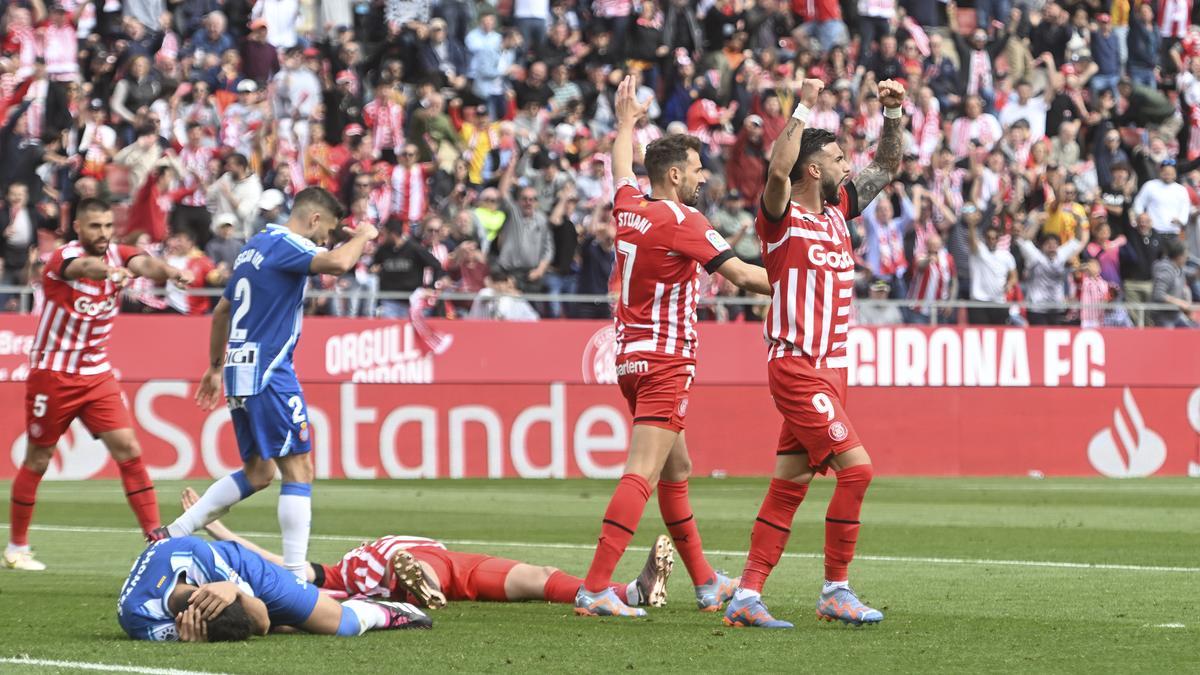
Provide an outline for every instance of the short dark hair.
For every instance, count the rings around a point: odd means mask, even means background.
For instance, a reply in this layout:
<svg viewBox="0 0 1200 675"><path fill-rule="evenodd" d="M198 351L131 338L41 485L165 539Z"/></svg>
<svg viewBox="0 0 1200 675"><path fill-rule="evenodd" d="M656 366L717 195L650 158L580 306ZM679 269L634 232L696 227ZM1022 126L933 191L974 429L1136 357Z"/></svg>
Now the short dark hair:
<svg viewBox="0 0 1200 675"><path fill-rule="evenodd" d="M309 187L299 192L296 196L293 203L293 211L299 211L303 209L319 209L327 211L332 214L334 218L339 220L344 217L343 209L339 200L330 192L320 187Z"/></svg>
<svg viewBox="0 0 1200 675"><path fill-rule="evenodd" d="M793 183L799 180L804 176L804 168L811 160L814 155L823 150L826 145L836 142L836 136L831 132L824 129L814 128L805 128L802 134L799 154L788 176Z"/></svg>
<svg viewBox="0 0 1200 675"><path fill-rule="evenodd" d="M95 197L92 197L81 200L76 209L76 213L84 213L88 211L110 211L111 207L109 203L103 199Z"/></svg>
<svg viewBox="0 0 1200 675"><path fill-rule="evenodd" d="M207 641L212 642L226 642L245 641L252 635L253 626L239 595L233 602L213 618L206 621ZM195 590L186 593L174 603L182 607L179 611L187 608L189 601ZM179 608L171 606L172 611Z"/></svg>
<svg viewBox="0 0 1200 675"><path fill-rule="evenodd" d="M701 143L699 139L687 134L674 134L654 140L646 147L644 163L649 177L652 183L659 182L664 178L671 167L678 166L686 163L689 149L699 154L701 150Z"/></svg>
<svg viewBox="0 0 1200 675"><path fill-rule="evenodd" d="M234 153L228 156L227 160L235 164L240 168L248 168L249 163L245 155L238 153Z"/></svg>
<svg viewBox="0 0 1200 675"><path fill-rule="evenodd" d="M1177 239L1171 239L1166 241L1165 250L1166 258L1171 259L1176 258L1185 253L1186 250L1184 244Z"/></svg>

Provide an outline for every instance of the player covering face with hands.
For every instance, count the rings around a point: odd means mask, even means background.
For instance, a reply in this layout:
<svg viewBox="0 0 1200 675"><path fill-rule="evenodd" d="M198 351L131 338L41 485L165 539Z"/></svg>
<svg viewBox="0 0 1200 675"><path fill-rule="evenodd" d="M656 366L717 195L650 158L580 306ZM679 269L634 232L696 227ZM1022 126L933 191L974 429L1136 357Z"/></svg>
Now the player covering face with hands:
<svg viewBox="0 0 1200 675"><path fill-rule="evenodd" d="M121 291L134 276L185 287L193 281L191 272L171 267L136 248L115 244L113 212L107 203L98 199L81 200L73 226L79 238L53 251L41 276L46 299L30 354L30 373L26 383L27 446L24 459L13 481L9 514L10 536L2 562L6 568L34 571L44 570L46 565L34 558L27 540L39 485L61 436L77 417L104 444L118 466L125 495L143 531L149 533L160 525L155 489L146 470L118 382L109 363L106 347L119 309Z"/></svg>
<svg viewBox="0 0 1200 675"><path fill-rule="evenodd" d="M555 568L487 555L448 550L441 542L423 537L387 535L348 551L338 563L330 565L310 563L305 576L305 580L333 594L402 600L435 610L455 601L511 602L534 600L572 604L582 580ZM613 584L612 588L623 601L631 605L663 604L666 599L666 587L672 567L673 549L669 537L659 535L638 578L626 584ZM235 542L277 564L283 563L281 557L236 534L217 519L204 527L215 540ZM185 509L195 503L197 495L188 487L183 492L181 501Z"/></svg>
<svg viewBox="0 0 1200 675"><path fill-rule="evenodd" d="M311 441L305 399L293 366L293 353L301 333L304 292L309 274L342 275L354 268L367 243L379 234L371 224L360 224L345 243L329 251L323 247L341 218L341 206L331 194L320 188L308 188L297 194L290 218L284 225L269 225L249 240L237 258L225 292L213 313L208 366L195 398L201 409L212 410L224 396L229 408L244 468L215 482L196 503L172 523L154 532L154 538L184 537L221 514L234 504L271 484L277 469L284 477L277 509L283 540L284 566L298 576L304 576L311 519Z"/></svg>
<svg viewBox="0 0 1200 675"><path fill-rule="evenodd" d="M846 345L855 274L850 231L847 227L893 178L899 169L903 146L902 105L906 94L902 85L889 79L878 85L885 120L874 159L858 176L851 177L850 165L831 132L805 128L809 113L824 84L811 78L802 85L796 109L773 148L766 185L756 222L773 294L765 329L768 352L768 383L774 402L784 419L776 452L776 470L752 530L750 553L734 598L725 611L724 622L732 626L791 628L793 624L773 618L760 597L765 581L785 550L793 518L815 474L833 470L837 483L825 516L825 583L817 603L817 617L857 624L881 622L882 613L863 604L848 585L848 570L858 537L862 501L873 474L870 457L859 440L844 408L847 395L847 365Z"/></svg>
<svg viewBox="0 0 1200 675"><path fill-rule="evenodd" d="M683 434L688 405L688 392L696 370L696 309L700 295L700 269L721 274L737 286L763 295L771 293L764 269L741 263L725 240L694 207L705 182L697 138L678 134L653 141L645 148L644 163L652 187L650 196L640 190L633 171L635 125L647 112L650 102L638 103L634 80L628 77L619 85L616 97L617 133L611 154L615 192L613 215L617 227L616 250L621 289L616 303L617 381L635 420L625 470L606 509L594 558L574 604L577 615L644 616L643 609L628 606L610 587L613 572L633 536L649 498L657 487L660 511L694 585L699 609L716 612L732 593L734 581L715 571L706 560L687 492L691 464Z"/></svg>

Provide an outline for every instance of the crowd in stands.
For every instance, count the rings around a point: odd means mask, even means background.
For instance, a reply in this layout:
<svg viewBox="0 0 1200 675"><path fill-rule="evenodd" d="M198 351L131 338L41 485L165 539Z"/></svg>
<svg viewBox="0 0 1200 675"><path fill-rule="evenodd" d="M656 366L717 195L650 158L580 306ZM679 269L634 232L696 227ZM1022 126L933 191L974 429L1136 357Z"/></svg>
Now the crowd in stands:
<svg viewBox="0 0 1200 675"><path fill-rule="evenodd" d="M261 226L286 220L291 200L305 186L321 185L342 197L348 225L370 221L383 232L360 267L342 278L314 278L314 287L337 291L311 303L315 314L394 316L423 315L517 319L611 316L608 303L528 302L526 293L610 295L615 291L609 152L614 134L613 98L618 81L632 73L641 99L655 99L635 135L640 146L669 133L699 136L709 178L700 206L742 259L760 262L761 250L753 225L772 144L784 128L803 77L826 82L809 124L835 133L856 170L868 164L883 123L876 82L897 78L908 88L906 155L898 179L854 223L861 297L907 300L889 307L862 305L859 322L945 322L1194 326L1200 239L1200 27L1193 25L1191 0L975 0L974 7L936 0L439 0L60 0L4 1L0 71L2 285L37 285L41 256L71 234L72 211L81 198L103 196L116 203L121 240L195 271L196 287L221 287L243 241ZM127 311L204 313L213 299L134 285L127 291ZM1172 311L1062 310L1059 303L1120 301L1170 303ZM706 307L705 318L755 321L762 307ZM732 285L715 276L703 285L708 296L738 294ZM946 311L930 303L955 299L977 301L968 312ZM475 301L438 301L445 289L479 295ZM17 297L0 294L3 310L17 307Z"/></svg>

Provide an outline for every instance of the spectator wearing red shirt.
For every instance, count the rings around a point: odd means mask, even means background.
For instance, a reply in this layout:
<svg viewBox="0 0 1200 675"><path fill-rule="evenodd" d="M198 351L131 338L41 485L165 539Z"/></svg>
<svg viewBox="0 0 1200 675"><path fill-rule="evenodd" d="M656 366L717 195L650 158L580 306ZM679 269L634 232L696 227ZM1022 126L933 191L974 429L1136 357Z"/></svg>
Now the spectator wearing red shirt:
<svg viewBox="0 0 1200 675"><path fill-rule="evenodd" d="M729 160L726 165L726 181L729 187L741 193L749 204L757 205L765 185L767 160L762 117L756 115L748 115L733 145Z"/></svg>
<svg viewBox="0 0 1200 675"><path fill-rule="evenodd" d="M210 259L197 247L195 239L188 230L179 230L168 239L165 259L173 268L191 271L193 278L187 289L199 289L209 286L220 286L228 276L228 271L219 271ZM202 315L207 313L210 307L212 298L199 295L188 295L184 290L172 285L167 285L167 302L172 311L186 315Z"/></svg>

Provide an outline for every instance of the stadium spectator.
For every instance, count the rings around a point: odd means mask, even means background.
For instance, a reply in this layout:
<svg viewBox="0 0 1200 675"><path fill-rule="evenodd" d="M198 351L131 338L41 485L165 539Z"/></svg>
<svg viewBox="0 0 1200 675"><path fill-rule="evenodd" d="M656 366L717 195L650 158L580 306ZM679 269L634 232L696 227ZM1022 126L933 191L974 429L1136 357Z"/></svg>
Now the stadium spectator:
<svg viewBox="0 0 1200 675"><path fill-rule="evenodd" d="M1190 218L1192 209L1190 196L1186 187L1177 182L1177 167L1174 159L1163 160L1157 178L1146 182L1139 191L1132 207L1132 213L1136 216L1143 213L1149 214L1154 230L1166 239L1177 239Z"/></svg>
<svg viewBox="0 0 1200 675"><path fill-rule="evenodd" d="M186 288L193 289L224 285L229 276L229 270L220 270L214 264L196 245L196 241L188 230L182 230L175 233L168 239L164 259L167 264L174 268L191 272L193 281ZM185 293L184 289L172 284L166 284L167 306L176 313L187 315L200 315L208 312L212 303L212 297Z"/></svg>
<svg viewBox="0 0 1200 675"><path fill-rule="evenodd" d="M1037 224L1033 223L1029 229L1023 232L1019 228L1016 232L1016 241L1022 254L1028 290L1026 296L1031 305L1026 314L1030 325L1058 325L1063 322L1064 311L1053 307L1066 301L1065 289L1070 271L1070 263L1088 244L1089 230L1081 226L1073 235L1065 242L1060 238L1064 235L1043 230L1036 245L1030 239L1037 232Z"/></svg>
<svg viewBox="0 0 1200 675"><path fill-rule="evenodd" d="M1174 305L1178 309L1154 311L1153 318L1155 325L1173 328L1195 328L1196 324L1189 315L1197 309L1192 305L1192 294L1186 277L1185 268L1187 261L1187 253L1182 243L1177 240L1169 240L1166 244L1164 257L1156 261L1153 266L1153 287L1151 299L1156 303L1164 303Z"/></svg>
<svg viewBox="0 0 1200 675"><path fill-rule="evenodd" d="M762 261L761 243L755 230L753 214L746 209L747 200L739 190L735 188L727 191L723 194L718 204L709 215L710 222L714 228L724 236L738 257L745 262L761 265Z"/></svg>
<svg viewBox="0 0 1200 675"><path fill-rule="evenodd" d="M12 183L7 188L4 201L4 207L0 214L0 230L3 245L1 285L22 285L28 282L27 269L31 253L36 247L40 230L54 229L55 224L47 219L30 204L30 192L28 186L22 183Z"/></svg>
<svg viewBox="0 0 1200 675"><path fill-rule="evenodd" d="M486 287L479 292L473 303L468 316L472 319L487 319L509 321L537 321L540 317L530 304L522 297L512 276L502 270L490 273L486 281Z"/></svg>
<svg viewBox="0 0 1200 675"><path fill-rule="evenodd" d="M382 318L409 318L409 301L407 296L417 289L425 285L425 273L427 269L434 271L439 278L443 265L422 242L412 236L408 225L401 220L391 220L386 224L387 240L374 252L370 270L379 277L379 291L404 294L403 298L392 298L381 300L379 313Z"/></svg>
<svg viewBox="0 0 1200 675"><path fill-rule="evenodd" d="M246 157L236 153L229 156L224 163L225 171L213 184L208 191L207 201L215 219L226 215L233 216L235 230L241 239L248 240L253 234L254 219L263 188L258 176L251 171Z"/></svg>
<svg viewBox="0 0 1200 675"><path fill-rule="evenodd" d="M515 165L511 162L500 182L499 190L504 216L503 227L499 230L496 240L501 248L497 261L499 269L510 275L522 292L538 292L544 288L543 278L553 258L553 242L546 214L538 209L538 191L529 186L520 188L516 196L517 202L513 201L511 195Z"/></svg>
<svg viewBox="0 0 1200 675"><path fill-rule="evenodd" d="M207 243L204 253L213 263L216 268L226 275L232 271L237 256L246 241L235 234L235 228L237 224L237 216L228 213L214 217L214 237ZM223 284L223 279L219 282Z"/></svg>
<svg viewBox="0 0 1200 675"><path fill-rule="evenodd" d="M597 204L593 214L590 231L580 245L580 269L578 277L577 293L589 295L610 295L615 259L615 246L616 228L611 213L611 204ZM580 318L607 319L611 318L611 309L608 302L581 303L577 310Z"/></svg>
<svg viewBox="0 0 1200 675"><path fill-rule="evenodd" d="M997 325L1008 323L1009 309L1006 301L1017 282L1016 261L1008 250L999 248L1000 229L994 225L988 225L984 231L984 243L980 244L976 226L969 219L966 224L970 254L970 299L977 302L989 303L993 306L971 307L968 311L971 323ZM963 207L963 216L974 215L978 210L972 203Z"/></svg>
<svg viewBox="0 0 1200 675"><path fill-rule="evenodd" d="M1162 257L1165 246L1158 233L1154 230L1150 214L1144 212L1136 216L1136 229L1130 233L1125 243L1119 250L1120 273L1125 300L1132 303L1150 303L1153 292L1154 265ZM1134 308L1130 313L1134 323L1139 326L1145 325L1143 311Z"/></svg>

